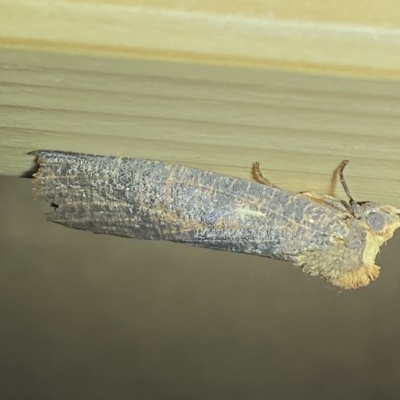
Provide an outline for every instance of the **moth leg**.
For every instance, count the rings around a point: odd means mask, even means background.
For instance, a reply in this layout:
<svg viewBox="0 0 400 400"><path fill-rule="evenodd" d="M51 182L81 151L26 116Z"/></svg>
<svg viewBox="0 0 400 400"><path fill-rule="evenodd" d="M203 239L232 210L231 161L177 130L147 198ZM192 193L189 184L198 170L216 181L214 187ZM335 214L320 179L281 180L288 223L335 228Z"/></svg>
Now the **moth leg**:
<svg viewBox="0 0 400 400"><path fill-rule="evenodd" d="M355 201L352 197L351 195L343 174L344 169L349 162L349 160L343 160L339 166L338 169L340 181L345 192L349 199L349 202L350 210L354 217L357 217L358 214L357 209L357 205Z"/></svg>
<svg viewBox="0 0 400 400"><path fill-rule="evenodd" d="M259 183L276 188L279 188L276 185L264 177L261 171L259 162L254 162L252 168L253 175L256 181Z"/></svg>

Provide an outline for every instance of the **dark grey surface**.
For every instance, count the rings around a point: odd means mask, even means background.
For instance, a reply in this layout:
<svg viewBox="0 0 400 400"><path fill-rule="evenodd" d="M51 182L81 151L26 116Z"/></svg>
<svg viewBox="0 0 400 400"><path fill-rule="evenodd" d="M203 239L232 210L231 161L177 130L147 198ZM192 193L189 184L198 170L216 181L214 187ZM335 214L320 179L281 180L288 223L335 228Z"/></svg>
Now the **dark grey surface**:
<svg viewBox="0 0 400 400"><path fill-rule="evenodd" d="M381 277L369 287L347 292L337 290L321 279L309 277L288 263L271 261L257 257L202 249L162 242L146 242L81 232L47 222L44 213L46 205L31 200L29 179L0 178L0 398L9 399L255 399L400 399L400 309L399 235L383 247L377 263L383 267Z"/></svg>

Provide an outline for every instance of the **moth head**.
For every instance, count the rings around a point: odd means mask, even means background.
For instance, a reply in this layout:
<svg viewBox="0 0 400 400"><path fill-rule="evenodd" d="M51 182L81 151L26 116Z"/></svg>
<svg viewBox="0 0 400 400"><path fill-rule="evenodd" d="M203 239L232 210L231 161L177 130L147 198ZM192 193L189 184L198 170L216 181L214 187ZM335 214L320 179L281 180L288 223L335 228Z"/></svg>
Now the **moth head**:
<svg viewBox="0 0 400 400"><path fill-rule="evenodd" d="M390 206L381 205L374 202L356 202L351 195L343 174L344 169L349 162L348 160L343 160L337 170L344 190L349 200L345 205L348 210L356 220L361 220L361 223L367 231L367 235L372 236L372 241L379 246L391 238L400 225L400 216L399 218L400 209ZM366 240L371 242L371 238L370 238Z"/></svg>
<svg viewBox="0 0 400 400"><path fill-rule="evenodd" d="M375 236L380 245L382 244L391 238L396 230L400 227L400 209L390 206L381 205L374 202L362 202L357 204L360 218L365 228Z"/></svg>

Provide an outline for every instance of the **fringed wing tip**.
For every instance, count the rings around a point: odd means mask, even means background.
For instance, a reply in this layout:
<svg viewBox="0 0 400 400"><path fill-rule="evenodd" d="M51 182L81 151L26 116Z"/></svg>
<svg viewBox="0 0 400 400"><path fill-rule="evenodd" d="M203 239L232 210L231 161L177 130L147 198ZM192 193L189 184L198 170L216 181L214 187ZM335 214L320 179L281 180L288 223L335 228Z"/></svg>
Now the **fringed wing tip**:
<svg viewBox="0 0 400 400"><path fill-rule="evenodd" d="M329 251L317 251L304 253L299 256L295 264L301 267L304 272L313 276L321 276L335 286L345 289L354 289L366 286L379 277L380 271L380 267L374 264L373 261L369 263L358 264L359 260L356 253L347 253L341 249L336 248Z"/></svg>
<svg viewBox="0 0 400 400"><path fill-rule="evenodd" d="M352 271L347 272L334 279L330 280L333 285L338 286L344 289L356 289L362 287L368 286L372 282L378 278L380 274L380 267L374 264L370 266L361 266L358 270Z"/></svg>

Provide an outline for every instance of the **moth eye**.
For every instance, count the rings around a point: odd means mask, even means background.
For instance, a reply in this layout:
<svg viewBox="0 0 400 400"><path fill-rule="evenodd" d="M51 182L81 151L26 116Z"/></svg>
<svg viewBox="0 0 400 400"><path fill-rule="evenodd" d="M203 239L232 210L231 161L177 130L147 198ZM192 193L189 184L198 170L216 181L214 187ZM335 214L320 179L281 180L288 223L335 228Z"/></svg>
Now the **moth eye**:
<svg viewBox="0 0 400 400"><path fill-rule="evenodd" d="M367 217L367 220L372 229L379 231L383 229L385 225L385 220L384 216L380 213L374 212L370 212Z"/></svg>

